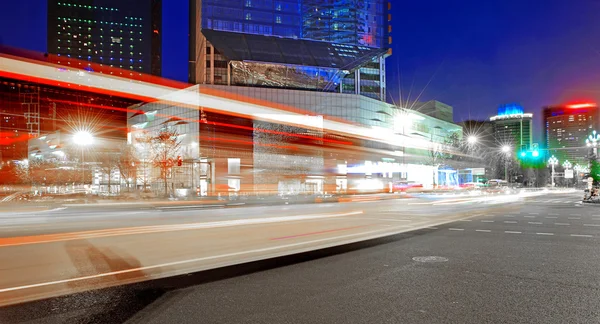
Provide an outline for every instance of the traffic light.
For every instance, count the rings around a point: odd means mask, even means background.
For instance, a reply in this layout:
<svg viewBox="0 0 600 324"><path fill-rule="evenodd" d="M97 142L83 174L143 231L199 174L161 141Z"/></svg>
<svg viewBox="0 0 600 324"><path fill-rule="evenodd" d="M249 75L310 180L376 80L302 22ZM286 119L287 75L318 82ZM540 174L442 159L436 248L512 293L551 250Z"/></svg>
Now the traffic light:
<svg viewBox="0 0 600 324"><path fill-rule="evenodd" d="M181 156L178 156L177 159L177 166L182 166L182 161L183 163Z"/></svg>

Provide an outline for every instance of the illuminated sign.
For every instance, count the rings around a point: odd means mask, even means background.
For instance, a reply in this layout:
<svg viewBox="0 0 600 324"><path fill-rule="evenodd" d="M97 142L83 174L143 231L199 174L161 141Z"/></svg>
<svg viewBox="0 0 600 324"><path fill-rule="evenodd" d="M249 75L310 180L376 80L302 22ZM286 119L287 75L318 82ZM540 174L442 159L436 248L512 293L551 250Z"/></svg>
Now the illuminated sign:
<svg viewBox="0 0 600 324"><path fill-rule="evenodd" d="M566 107L571 109L584 108L590 108L598 106L594 103L582 103L580 104L574 104L566 105Z"/></svg>

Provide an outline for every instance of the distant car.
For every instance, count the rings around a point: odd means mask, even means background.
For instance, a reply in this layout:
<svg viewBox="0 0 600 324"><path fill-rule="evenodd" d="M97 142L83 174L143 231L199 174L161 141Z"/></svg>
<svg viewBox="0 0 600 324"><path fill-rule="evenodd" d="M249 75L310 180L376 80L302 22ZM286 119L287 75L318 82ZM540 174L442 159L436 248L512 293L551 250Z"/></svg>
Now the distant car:
<svg viewBox="0 0 600 324"><path fill-rule="evenodd" d="M393 183L393 192L403 192L414 191L419 190L423 188L423 185L419 183L412 181L397 181Z"/></svg>
<svg viewBox="0 0 600 324"><path fill-rule="evenodd" d="M483 185L482 183L474 182L468 182L466 183L460 184L460 188L465 189L475 189L483 187Z"/></svg>

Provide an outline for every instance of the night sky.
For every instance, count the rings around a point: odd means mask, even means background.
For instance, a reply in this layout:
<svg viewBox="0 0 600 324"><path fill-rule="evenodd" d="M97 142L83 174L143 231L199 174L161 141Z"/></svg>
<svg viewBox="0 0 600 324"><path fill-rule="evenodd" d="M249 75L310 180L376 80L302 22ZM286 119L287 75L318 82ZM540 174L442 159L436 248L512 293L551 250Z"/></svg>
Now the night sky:
<svg viewBox="0 0 600 324"><path fill-rule="evenodd" d="M391 98L398 102L398 90L401 83L403 99L415 100L421 92L420 101L435 99L455 106L455 121L471 118L486 118L494 114L498 105L503 103L518 102L537 116L539 126L540 108L545 105L584 100L600 101L600 2L592 0L557 0L535 1L512 0L496 1L466 0L457 1L437 0L403 1L393 0L392 4L393 54L388 60L388 90ZM3 1L0 17L0 44L41 51L46 51L46 0L28 0L24 1ZM163 69L165 77L186 81L187 77L188 0L164 0L163 45ZM541 131L537 126L536 134Z"/></svg>

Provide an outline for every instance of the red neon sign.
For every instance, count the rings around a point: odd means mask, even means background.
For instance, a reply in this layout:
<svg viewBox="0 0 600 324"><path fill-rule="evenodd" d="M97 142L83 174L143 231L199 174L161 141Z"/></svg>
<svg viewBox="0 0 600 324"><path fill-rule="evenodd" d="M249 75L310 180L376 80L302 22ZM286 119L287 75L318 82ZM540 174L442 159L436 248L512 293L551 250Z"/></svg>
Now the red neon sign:
<svg viewBox="0 0 600 324"><path fill-rule="evenodd" d="M568 105L565 107L573 109L582 108L587 108L594 107L598 106L594 103L582 103L580 104L574 104Z"/></svg>

